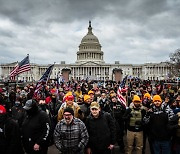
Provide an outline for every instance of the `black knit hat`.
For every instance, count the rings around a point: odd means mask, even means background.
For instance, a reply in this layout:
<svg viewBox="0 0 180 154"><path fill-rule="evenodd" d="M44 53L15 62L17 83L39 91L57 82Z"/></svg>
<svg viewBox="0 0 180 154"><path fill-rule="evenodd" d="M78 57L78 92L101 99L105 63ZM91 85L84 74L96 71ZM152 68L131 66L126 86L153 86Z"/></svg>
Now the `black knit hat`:
<svg viewBox="0 0 180 154"><path fill-rule="evenodd" d="M72 108L68 107L66 108L65 108L63 113L67 112L71 113L74 117L74 112Z"/></svg>

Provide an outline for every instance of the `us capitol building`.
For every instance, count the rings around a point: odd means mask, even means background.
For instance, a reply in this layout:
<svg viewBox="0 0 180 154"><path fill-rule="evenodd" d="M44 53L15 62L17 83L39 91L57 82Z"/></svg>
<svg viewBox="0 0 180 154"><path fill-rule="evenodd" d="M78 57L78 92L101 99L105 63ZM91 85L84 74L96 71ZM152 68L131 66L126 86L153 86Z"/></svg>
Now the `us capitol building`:
<svg viewBox="0 0 180 154"><path fill-rule="evenodd" d="M55 64L55 65L52 71L51 78L57 78L57 75L63 76L64 71L69 73L69 79L72 78L79 80L83 79L98 80L119 80L116 78L121 78L126 75L133 77L138 77L142 79L159 80L163 80L168 78L168 71L169 69L165 62L157 63L134 64L122 64L118 61L115 61L114 64L105 63L104 58L104 53L101 48L102 47L97 37L93 33L90 21L87 34L83 37L79 46L79 50L77 52L77 59L75 63L70 64L66 64L66 62L62 60L59 64ZM40 79L43 74L50 65L45 65L35 64L31 63L31 71L23 73L18 75L18 80L31 81L36 81ZM10 72L15 66L15 62L13 63L0 64L0 80L7 80ZM120 73L121 77L118 75Z"/></svg>

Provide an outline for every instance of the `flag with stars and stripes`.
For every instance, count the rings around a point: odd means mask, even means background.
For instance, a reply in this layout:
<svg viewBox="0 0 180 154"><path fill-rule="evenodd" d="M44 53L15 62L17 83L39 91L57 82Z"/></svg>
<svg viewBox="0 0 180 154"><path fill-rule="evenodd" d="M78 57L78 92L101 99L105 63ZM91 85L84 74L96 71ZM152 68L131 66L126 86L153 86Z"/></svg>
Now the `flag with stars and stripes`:
<svg viewBox="0 0 180 154"><path fill-rule="evenodd" d="M31 70L30 62L29 59L29 55L27 55L21 62L17 63L13 69L14 70L11 70L10 74L10 78L11 80L15 80L15 77L19 74L24 73L22 72L26 72L30 70Z"/></svg>
<svg viewBox="0 0 180 154"><path fill-rule="evenodd" d="M42 89L45 84L47 84L48 79L49 80L52 70L54 66L54 64L52 65L50 65L46 71L42 76L38 82L37 83L35 88L34 95L33 97L37 98L38 96L38 94Z"/></svg>
<svg viewBox="0 0 180 154"><path fill-rule="evenodd" d="M126 100L122 95L122 90L123 88L124 90L127 79L128 75L126 75L121 82L117 91L117 95L118 99L122 104L123 106L127 107Z"/></svg>

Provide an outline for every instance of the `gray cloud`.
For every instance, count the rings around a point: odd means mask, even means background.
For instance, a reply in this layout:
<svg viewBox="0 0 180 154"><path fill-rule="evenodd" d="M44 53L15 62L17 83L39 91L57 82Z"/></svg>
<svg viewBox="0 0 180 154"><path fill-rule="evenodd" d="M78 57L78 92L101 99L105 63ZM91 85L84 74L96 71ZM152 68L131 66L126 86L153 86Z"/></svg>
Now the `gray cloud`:
<svg viewBox="0 0 180 154"><path fill-rule="evenodd" d="M172 1L158 0L130 0L126 1L122 0L90 0L33 0L29 1L21 0L0 0L0 54L1 52L0 61L2 63L19 61L25 57L28 52L32 62L46 64L63 61L64 60L68 63L74 63L76 60L76 53L82 37L87 34L88 20L92 20L93 32L98 37L104 52L104 60L109 63L114 63L115 60L119 60L122 63L136 63L157 62L166 61L169 57L169 53L173 52L179 47L180 37L180 16L180 2L177 0Z"/></svg>

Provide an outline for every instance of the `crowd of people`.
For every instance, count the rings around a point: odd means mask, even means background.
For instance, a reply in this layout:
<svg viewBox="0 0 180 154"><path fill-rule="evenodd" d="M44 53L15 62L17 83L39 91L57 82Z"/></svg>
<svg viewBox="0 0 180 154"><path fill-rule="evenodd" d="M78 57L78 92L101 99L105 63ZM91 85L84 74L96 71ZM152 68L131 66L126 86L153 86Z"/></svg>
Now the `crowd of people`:
<svg viewBox="0 0 180 154"><path fill-rule="evenodd" d="M119 89L120 82L111 82L89 81L85 80L79 81L72 80L68 82L62 82L58 84L55 82L49 82L43 85L42 89L38 91L38 95L34 96L35 84L28 84L23 87L16 86L7 88L3 87L0 88L0 153L5 154L10 154L14 153L23 154L48 154L48 146L55 145L62 154L109 154L113 153L115 145L119 147L119 153L131 154L134 150L138 154L144 154L147 150L145 145L149 144L150 153L155 154L176 154L180 153L180 89L177 85L167 84L163 81L157 81L128 79L124 87L121 87L120 96L116 93ZM121 102L120 97L125 100L125 104Z"/></svg>

